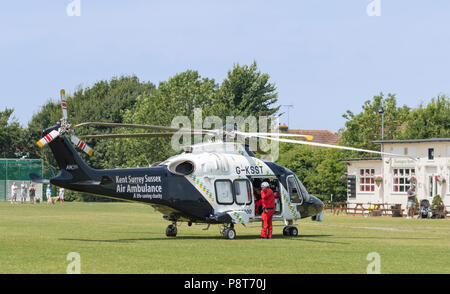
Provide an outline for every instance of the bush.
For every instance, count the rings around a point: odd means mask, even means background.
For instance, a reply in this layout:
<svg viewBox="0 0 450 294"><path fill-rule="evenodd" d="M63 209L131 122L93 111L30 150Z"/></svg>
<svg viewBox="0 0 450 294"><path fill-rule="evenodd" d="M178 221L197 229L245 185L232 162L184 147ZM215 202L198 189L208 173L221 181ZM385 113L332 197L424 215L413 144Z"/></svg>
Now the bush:
<svg viewBox="0 0 450 294"><path fill-rule="evenodd" d="M432 208L434 208L434 209L441 205L443 205L443 202L440 196L441 195L435 195L432 201Z"/></svg>

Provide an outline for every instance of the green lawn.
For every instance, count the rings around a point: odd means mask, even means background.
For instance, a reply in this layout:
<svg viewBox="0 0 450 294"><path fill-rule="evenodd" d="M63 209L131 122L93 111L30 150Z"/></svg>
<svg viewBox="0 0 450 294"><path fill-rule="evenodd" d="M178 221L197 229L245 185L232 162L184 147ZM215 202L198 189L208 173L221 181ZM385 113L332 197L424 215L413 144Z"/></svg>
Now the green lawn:
<svg viewBox="0 0 450 294"><path fill-rule="evenodd" d="M76 252L81 255L81 273L286 273L347 273L364 274L370 261L366 259L369 252L376 252L380 255L381 273L450 273L450 220L410 220L387 217L374 217L370 218L326 215L324 222L313 222L308 219L299 222L299 237L283 237L281 232L284 225L280 222L275 223L273 240L259 239L260 223L254 223L245 228L241 226L237 227L237 240L224 240L219 234L220 226L211 226L209 231L203 231L204 225L179 225L177 238L166 238L165 229L169 223L150 207L142 204L120 203L70 203L51 205L45 203L36 205L24 204L11 205L7 202L0 202L0 273L65 273L69 263L66 259L69 252Z"/></svg>

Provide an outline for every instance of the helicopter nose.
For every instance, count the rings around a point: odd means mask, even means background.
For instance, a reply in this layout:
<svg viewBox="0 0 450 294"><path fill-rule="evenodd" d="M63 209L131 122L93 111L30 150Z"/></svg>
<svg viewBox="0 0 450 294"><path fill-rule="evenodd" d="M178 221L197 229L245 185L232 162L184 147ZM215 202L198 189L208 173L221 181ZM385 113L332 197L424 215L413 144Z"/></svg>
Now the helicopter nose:
<svg viewBox="0 0 450 294"><path fill-rule="evenodd" d="M311 208L312 216L312 220L317 221L323 221L324 217L323 216L323 210L324 206L323 202L319 199L311 195L310 197L312 205L312 210Z"/></svg>
<svg viewBox="0 0 450 294"><path fill-rule="evenodd" d="M315 210L319 211L319 212L323 210L324 205L322 201L316 197L311 195L310 194L311 201L313 206Z"/></svg>

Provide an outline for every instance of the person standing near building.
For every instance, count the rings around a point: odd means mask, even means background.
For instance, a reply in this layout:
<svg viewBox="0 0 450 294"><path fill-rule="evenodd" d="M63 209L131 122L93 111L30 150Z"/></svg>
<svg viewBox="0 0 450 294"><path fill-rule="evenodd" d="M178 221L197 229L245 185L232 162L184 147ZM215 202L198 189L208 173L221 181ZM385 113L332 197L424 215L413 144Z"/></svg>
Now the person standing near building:
<svg viewBox="0 0 450 294"><path fill-rule="evenodd" d="M51 195L51 189L50 185L47 185L46 193L47 203L51 203L52 202Z"/></svg>
<svg viewBox="0 0 450 294"><path fill-rule="evenodd" d="M59 198L60 204L63 204L64 202L64 196L65 192L64 188L60 187L59 194Z"/></svg>
<svg viewBox="0 0 450 294"><path fill-rule="evenodd" d="M30 199L30 203L33 204L35 203L35 194L36 190L33 184L34 183L31 183L29 189L28 188Z"/></svg>
<svg viewBox="0 0 450 294"><path fill-rule="evenodd" d="M22 181L21 188L21 204L26 203L27 191L27 187L24 181Z"/></svg>
<svg viewBox="0 0 450 294"><path fill-rule="evenodd" d="M411 185L407 192L408 201L407 204L407 219L412 219L414 216L415 198L416 197L415 186L413 185Z"/></svg>
<svg viewBox="0 0 450 294"><path fill-rule="evenodd" d="M261 184L262 191L261 189L261 196L263 211L262 213L263 227L261 231L261 238L265 238L269 239L272 238L272 218L274 213L275 205L275 200L273 192L269 187L269 185L266 181Z"/></svg>
<svg viewBox="0 0 450 294"><path fill-rule="evenodd" d="M13 182L12 186L11 187L11 204L16 204L17 198L17 193L18 187L16 186L16 182Z"/></svg>

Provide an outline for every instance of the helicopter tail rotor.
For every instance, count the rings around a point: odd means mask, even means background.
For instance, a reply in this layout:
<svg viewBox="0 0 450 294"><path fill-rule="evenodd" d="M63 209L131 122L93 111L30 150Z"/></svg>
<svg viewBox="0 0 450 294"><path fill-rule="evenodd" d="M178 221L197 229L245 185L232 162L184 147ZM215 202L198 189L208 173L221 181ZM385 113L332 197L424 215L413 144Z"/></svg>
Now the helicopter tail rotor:
<svg viewBox="0 0 450 294"><path fill-rule="evenodd" d="M73 134L72 134L70 138L73 144L77 146L80 149L90 156L92 156L93 152L93 149L89 146L83 141Z"/></svg>
<svg viewBox="0 0 450 294"><path fill-rule="evenodd" d="M60 94L61 105L62 111L62 116L59 128L53 130L49 133L45 135L40 140L35 143L41 148L51 142L58 137L68 134L73 144L90 156L93 154L93 149L75 135L73 131L72 126L68 123L67 106L65 91L64 89L61 89Z"/></svg>
<svg viewBox="0 0 450 294"><path fill-rule="evenodd" d="M67 104L65 94L65 90L63 89L61 89L60 94L61 103L63 119L67 120Z"/></svg>
<svg viewBox="0 0 450 294"><path fill-rule="evenodd" d="M52 131L43 137L38 141L35 143L41 148L46 145L52 141L60 135L60 133L58 130L54 130Z"/></svg>

